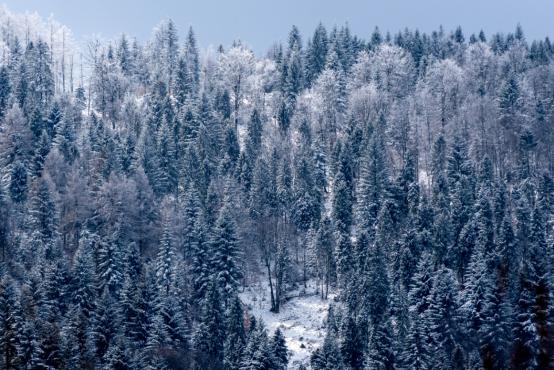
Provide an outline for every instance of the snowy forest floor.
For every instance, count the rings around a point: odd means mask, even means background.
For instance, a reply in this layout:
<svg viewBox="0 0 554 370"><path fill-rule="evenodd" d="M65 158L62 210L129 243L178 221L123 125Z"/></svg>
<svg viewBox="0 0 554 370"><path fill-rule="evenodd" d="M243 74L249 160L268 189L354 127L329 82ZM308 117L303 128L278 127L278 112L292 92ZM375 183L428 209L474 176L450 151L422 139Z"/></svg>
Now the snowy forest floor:
<svg viewBox="0 0 554 370"><path fill-rule="evenodd" d="M335 296L334 292L329 292L328 300L323 300L317 289L317 282L313 280L308 280L306 289L302 286L295 290L287 292L287 297L293 297L281 304L280 313L270 312L270 290L266 278L259 278L261 280L246 287L241 295L242 300L252 315L263 321L268 330L270 335L279 327L284 334L289 352L289 369L296 369L301 364L307 365L311 353L322 344L325 333L324 327L329 304Z"/></svg>

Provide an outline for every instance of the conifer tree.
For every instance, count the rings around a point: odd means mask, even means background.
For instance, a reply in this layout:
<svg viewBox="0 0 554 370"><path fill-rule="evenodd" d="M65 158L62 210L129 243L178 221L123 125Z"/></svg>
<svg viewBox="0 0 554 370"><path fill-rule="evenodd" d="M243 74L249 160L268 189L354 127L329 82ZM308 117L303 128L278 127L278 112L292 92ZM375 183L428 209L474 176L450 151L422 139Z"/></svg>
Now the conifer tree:
<svg viewBox="0 0 554 370"><path fill-rule="evenodd" d="M76 140L75 126L73 121L72 123L70 119L66 114L61 120L55 133L54 140L53 138L54 147L58 149L68 163L72 164L79 155L79 151L77 147Z"/></svg>
<svg viewBox="0 0 554 370"><path fill-rule="evenodd" d="M227 199L220 212L212 233L211 248L213 254L212 261L213 269L218 286L221 291L223 302L227 305L228 301L237 290L238 285L242 275L242 271L239 262L240 252L235 224L230 212L230 203Z"/></svg>
<svg viewBox="0 0 554 370"><path fill-rule="evenodd" d="M10 172L10 176L9 191L11 198L15 203L20 203L24 202L27 198L28 186L28 172L25 166L22 162L18 161L13 164Z"/></svg>
<svg viewBox="0 0 554 370"><path fill-rule="evenodd" d="M312 354L310 358L310 363L311 367L315 370L338 370L343 368L343 362L339 348L335 338L332 334L328 334L325 338L321 347L315 350Z"/></svg>
<svg viewBox="0 0 554 370"><path fill-rule="evenodd" d="M385 198L388 187L388 176L385 161L385 156L383 144L383 140L380 127L376 129L370 140L368 151L362 159L360 170L360 177L357 190L356 198L357 204L356 206L357 220L360 227L367 231L370 237L373 237L373 228L377 219L378 213Z"/></svg>
<svg viewBox="0 0 554 370"><path fill-rule="evenodd" d="M156 170L156 185L155 189L159 195L175 192L177 184L177 170L175 164L175 148L174 139L170 132L169 123L164 119L163 119L157 134L157 147L158 151L156 164L157 162L158 167Z"/></svg>
<svg viewBox="0 0 554 370"><path fill-rule="evenodd" d="M307 48L306 53L306 84L310 87L312 83L324 69L327 56L328 42L327 32L323 24L319 23L314 32L314 34Z"/></svg>
<svg viewBox="0 0 554 370"><path fill-rule="evenodd" d="M3 118L5 113L8 107L8 101L11 91L11 87L9 79L9 75L6 66L2 66L0 69L0 119Z"/></svg>
<svg viewBox="0 0 554 370"><path fill-rule="evenodd" d="M428 351L433 351L433 366L442 366L446 363L453 367L454 354L459 344L460 338L462 332L460 327L458 310L459 304L455 289L456 283L454 276L451 270L444 267L436 271L433 282L433 286L430 293L429 306L426 316L426 324L429 328Z"/></svg>
<svg viewBox="0 0 554 370"><path fill-rule="evenodd" d="M224 319L220 297L217 286L218 284L214 281L210 286L208 290L208 294L203 304L201 317L193 338L193 346L198 357L196 360L196 366L200 369L212 366L219 366L223 360L225 333Z"/></svg>
<svg viewBox="0 0 554 370"><path fill-rule="evenodd" d="M356 369L363 369L363 360L364 351L367 345L363 340L365 337L361 332L365 330L364 324L360 322L356 322L352 314L347 315L349 316L343 318L343 326L341 336L342 339L339 345L343 359L349 368Z"/></svg>
<svg viewBox="0 0 554 370"><path fill-rule="evenodd" d="M390 327L390 320L384 320L383 322L378 324L373 330L370 337L368 348L368 353L366 361L366 369L373 369L386 370L395 368L395 356L393 346L393 340Z"/></svg>
<svg viewBox="0 0 554 370"><path fill-rule="evenodd" d="M280 329L278 327L274 333L273 337L271 338L270 343L271 351L274 362L274 366L276 370L286 370L289 362L289 357L286 344L285 339Z"/></svg>
<svg viewBox="0 0 554 370"><path fill-rule="evenodd" d="M176 265L177 259L174 246L168 225L165 224L156 259L155 273L156 275L156 288L160 295L164 296L171 293L175 283Z"/></svg>
<svg viewBox="0 0 554 370"><path fill-rule="evenodd" d="M120 289L123 280L122 263L122 255L123 249L121 237L121 224L116 224L112 233L107 240L98 240L96 248L97 248L97 269L101 288L107 288L114 293Z"/></svg>
<svg viewBox="0 0 554 370"><path fill-rule="evenodd" d="M224 358L223 362L225 369L234 370L240 369L243 354L246 344L246 334L244 326L244 313L242 303L237 295L232 300L230 306L227 311L226 318L226 338L224 344Z"/></svg>
<svg viewBox="0 0 554 370"><path fill-rule="evenodd" d="M15 288L12 281L5 276L0 283L0 325L1 329L0 340L0 363L4 369L15 369L19 366L18 359L20 351L21 342L21 319L19 315L18 303Z"/></svg>

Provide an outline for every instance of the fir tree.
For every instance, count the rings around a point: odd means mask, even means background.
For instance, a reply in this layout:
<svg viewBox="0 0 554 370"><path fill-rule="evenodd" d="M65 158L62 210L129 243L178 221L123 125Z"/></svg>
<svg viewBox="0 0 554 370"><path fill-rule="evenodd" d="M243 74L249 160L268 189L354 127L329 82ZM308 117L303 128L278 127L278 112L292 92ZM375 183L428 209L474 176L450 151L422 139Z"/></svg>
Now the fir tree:
<svg viewBox="0 0 554 370"><path fill-rule="evenodd" d="M232 370L236 370L240 369L242 357L246 344L246 334L244 326L244 313L242 303L237 295L235 296L230 305L227 311L226 320L226 338L224 344L224 358L223 362L225 369Z"/></svg>
<svg viewBox="0 0 554 370"><path fill-rule="evenodd" d="M9 79L9 75L6 66L2 66L0 69L0 119L4 117L5 114L8 107L8 101L11 91L11 87Z"/></svg>
<svg viewBox="0 0 554 370"><path fill-rule="evenodd" d="M433 351L434 353L432 361L434 365L439 367L445 364L453 364L454 357L454 353L459 343L461 332L459 325L458 300L455 289L455 279L451 270L444 267L436 271L434 278L433 286L430 293L429 306L426 316L426 324L429 329L429 346L428 351Z"/></svg>
<svg viewBox="0 0 554 370"><path fill-rule="evenodd" d="M223 296L223 300L226 304L229 298L236 292L239 281L242 276L242 271L238 260L240 252L236 231L236 227L230 213L230 205L228 199L220 211L212 234L211 245L211 250L213 251L212 264L218 286Z"/></svg>
<svg viewBox="0 0 554 370"><path fill-rule="evenodd" d="M277 370L286 370L289 362L289 357L286 344L285 339L279 327L275 332L271 339L270 344L272 356L274 360L274 368Z"/></svg>
<svg viewBox="0 0 554 370"><path fill-rule="evenodd" d="M12 200L17 203L22 203L27 199L28 183L28 173L26 168L23 163L18 161L14 163L10 173L9 192Z"/></svg>
<svg viewBox="0 0 554 370"><path fill-rule="evenodd" d="M4 277L0 283L0 308L0 327L2 328L0 336L0 363L4 369L15 369L19 366L18 359L20 351L21 331L21 320L17 303L16 289L8 277Z"/></svg>
<svg viewBox="0 0 554 370"><path fill-rule="evenodd" d="M366 369L373 369L386 370L395 368L395 356L393 348L393 340L390 327L390 322L386 320L373 329L369 342L368 354L366 360Z"/></svg>
<svg viewBox="0 0 554 370"><path fill-rule="evenodd" d="M163 232L160 242L158 253L156 259L156 288L160 295L168 295L174 286L175 280L176 255L173 242L170 235L169 225L165 224Z"/></svg>
<svg viewBox="0 0 554 370"><path fill-rule="evenodd" d="M220 298L216 282L210 284L207 296L202 307L202 313L200 318L198 327L195 332L193 339L193 347L197 354L196 364L198 368L208 368L219 365L223 359L223 354L225 335L224 318Z"/></svg>
<svg viewBox="0 0 554 370"><path fill-rule="evenodd" d="M328 334L325 338L321 347L315 350L312 354L310 358L310 363L311 367L315 370L338 370L343 368L343 362L339 348L337 344L336 340L332 334Z"/></svg>
<svg viewBox="0 0 554 370"><path fill-rule="evenodd" d="M346 322L344 322L341 336L342 340L340 343L340 348L342 357L346 364L352 369L363 369L363 357L365 348L367 344L362 342L364 337L361 332L366 329L363 324L355 321L351 314L342 319Z"/></svg>
<svg viewBox="0 0 554 370"><path fill-rule="evenodd" d="M328 42L327 32L323 24L319 23L314 32L314 34L306 50L306 85L311 86L312 82L316 80L318 76L324 69L327 56Z"/></svg>

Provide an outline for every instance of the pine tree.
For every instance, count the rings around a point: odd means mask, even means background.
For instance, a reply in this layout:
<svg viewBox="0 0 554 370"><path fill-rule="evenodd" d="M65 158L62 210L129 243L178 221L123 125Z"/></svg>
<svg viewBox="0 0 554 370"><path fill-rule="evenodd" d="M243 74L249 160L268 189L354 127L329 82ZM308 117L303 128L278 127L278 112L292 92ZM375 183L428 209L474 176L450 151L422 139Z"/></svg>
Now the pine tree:
<svg viewBox="0 0 554 370"><path fill-rule="evenodd" d="M159 311L151 318L147 341L144 349L146 358L143 360L146 368L151 369L165 368L166 364L166 351L169 350L169 341L170 335L162 312Z"/></svg>
<svg viewBox="0 0 554 370"><path fill-rule="evenodd" d="M275 304L274 311L279 312L281 301L285 299L285 294L287 290L287 285L290 281L291 265L288 248L282 243L277 244L277 251L275 259L275 265L274 269L276 284Z"/></svg>
<svg viewBox="0 0 554 370"><path fill-rule="evenodd" d="M225 130L223 144L223 158L221 162L221 169L220 169L223 174L229 174L234 172L236 168L237 162L239 158L240 152L240 148L236 132L235 132L234 128L229 125Z"/></svg>
<svg viewBox="0 0 554 370"><path fill-rule="evenodd" d="M4 116L8 107L8 101L11 91L11 87L9 79L9 75L6 66L2 66L0 69L0 118L1 120Z"/></svg>
<svg viewBox="0 0 554 370"><path fill-rule="evenodd" d="M33 161L33 167L31 173L32 177L40 177L42 173L45 161L50 151L51 144L48 135L44 129L42 132L37 143L37 146L35 150Z"/></svg>
<svg viewBox="0 0 554 370"><path fill-rule="evenodd" d="M395 356L393 346L394 345L389 320L385 320L374 328L371 334L368 347L368 352L366 360L366 369L387 370L395 369Z"/></svg>
<svg viewBox="0 0 554 370"><path fill-rule="evenodd" d="M120 324L119 318L117 315L117 309L116 300L113 294L109 292L108 288L104 288L96 301L97 303L96 308L91 323L91 332L95 354L96 358L104 358Z"/></svg>
<svg viewBox="0 0 554 370"><path fill-rule="evenodd" d="M511 337L510 330L510 310L505 289L502 285L501 281L497 281L496 284L490 284L487 291L485 291L481 330L479 336L481 343L480 350L482 365L484 369L508 368L508 350L510 346Z"/></svg>
<svg viewBox="0 0 554 370"><path fill-rule="evenodd" d="M240 369L242 357L246 344L246 334L244 326L244 313L241 301L237 295L232 300L230 306L227 311L226 320L226 338L224 344L224 358L223 362L225 369L232 370L236 370Z"/></svg>
<svg viewBox="0 0 554 370"><path fill-rule="evenodd" d="M228 301L236 291L240 280L242 276L241 266L239 264L239 258L240 252L235 224L230 212L230 203L227 199L220 212L213 231L210 244L213 255L212 260L213 269L218 286L221 291L223 300L226 306Z"/></svg>
<svg viewBox="0 0 554 370"><path fill-rule="evenodd" d="M53 260L59 257L60 252L57 248L57 219L55 205L48 185L45 179L39 178L37 182L31 198L29 201L29 222L33 230L32 238L43 248L39 251L39 255L49 260Z"/></svg>
<svg viewBox="0 0 554 370"><path fill-rule="evenodd" d="M28 183L28 174L27 170L25 166L22 162L18 161L13 164L10 174L9 192L12 200L17 203L22 203L27 199Z"/></svg>
<svg viewBox="0 0 554 370"><path fill-rule="evenodd" d="M32 42L29 42L25 54L27 61L28 75L28 89L30 93L30 99L29 103L34 107L38 107L47 106L54 94L54 78L51 69L50 49L47 43L40 39L39 39L34 47Z"/></svg>
<svg viewBox="0 0 554 370"><path fill-rule="evenodd" d="M190 27L188 32L183 53L179 58L176 69L175 84L175 94L179 103L183 105L187 103L191 103L197 97L199 85L199 59L195 36L192 27Z"/></svg>
<svg viewBox="0 0 554 370"><path fill-rule="evenodd" d="M62 349L64 360L69 368L81 368L89 366L94 362L95 348L94 335L91 329L91 325L90 318L86 316L86 312L82 310L76 305L71 308L67 315L66 322L61 330L62 342Z"/></svg>
<svg viewBox="0 0 554 370"><path fill-rule="evenodd" d="M410 325L405 343L405 348L403 348L399 363L406 369L422 370L430 367L430 361L432 353L427 352L428 349L426 345L427 341L427 333L422 320L416 312L410 312Z"/></svg>
<svg viewBox="0 0 554 370"><path fill-rule="evenodd" d="M336 270L339 287L345 289L348 285L351 280L352 276L354 263L353 254L353 249L351 241L349 235L339 231L336 234L336 243L335 256Z"/></svg>
<svg viewBox="0 0 554 370"><path fill-rule="evenodd" d="M72 164L79 155L79 149L78 151L76 140L75 126L74 122L70 122L70 120L68 117L64 116L60 123L58 124L58 128L53 139L54 147L58 149L68 163Z"/></svg>
<svg viewBox="0 0 554 370"><path fill-rule="evenodd" d="M512 329L514 341L512 347L510 366L514 368L549 368L552 363L551 353L553 346L552 328L553 322L552 311L550 307L550 284L547 277L547 263L545 259L545 239L543 215L539 207L535 207L533 211L529 250L519 272L519 289L514 324Z"/></svg>
<svg viewBox="0 0 554 370"><path fill-rule="evenodd" d="M0 363L4 369L16 369L18 366L18 357L20 352L21 320L19 313L16 291L12 281L8 277L4 277L0 283L0 327L2 328L0 331Z"/></svg>
<svg viewBox="0 0 554 370"><path fill-rule="evenodd" d="M417 270L417 262L422 252L422 245L418 233L419 225L417 225L417 217L411 212L407 220L407 229L401 237L400 246L394 265L396 267L393 276L402 283L404 289L408 292L413 276Z"/></svg>
<svg viewBox="0 0 554 370"><path fill-rule="evenodd" d="M169 226L166 221L160 243L156 260L155 272L156 276L156 288L160 295L168 295L174 289L176 269L176 255L173 241L170 233Z"/></svg>
<svg viewBox="0 0 554 370"><path fill-rule="evenodd" d="M464 280L465 286L460 298L463 303L461 309L465 317L467 324L469 349L480 351L481 346L481 334L483 327L484 314L486 303L486 295L489 290L492 283L488 274L487 263L485 256L484 249L478 248L473 254L466 274L467 276Z"/></svg>
<svg viewBox="0 0 554 370"><path fill-rule="evenodd" d="M368 151L362 160L356 198L357 203L356 208L358 227L362 228L367 231L369 236L373 238L373 228L385 197L388 186L388 177L386 164L385 160L384 143L380 128L377 129L370 139Z"/></svg>
<svg viewBox="0 0 554 370"><path fill-rule="evenodd" d="M46 263L40 266L41 270L39 276L40 280L37 290L37 306L36 325L37 337L39 341L37 350L35 354L38 356L37 362L42 362L48 367L58 368L63 366L63 359L61 351L61 336L60 331L62 298L63 294L61 281L63 278L60 267L50 263Z"/></svg>
<svg viewBox="0 0 554 370"><path fill-rule="evenodd" d="M10 211L8 207L8 201L4 191L0 186L0 254L2 263L7 262L11 256L12 252L9 243L9 234L10 228L9 219Z"/></svg>
<svg viewBox="0 0 554 370"><path fill-rule="evenodd" d="M322 23L319 23L314 32L314 34L306 50L306 85L311 86L312 82L316 80L318 76L324 69L327 56L328 42L327 32Z"/></svg>
<svg viewBox="0 0 554 370"><path fill-rule="evenodd" d="M429 307L426 314L426 324L429 329L429 336L428 349L429 353L434 353L432 359L433 367L439 367L445 364L453 364L454 357L453 356L460 340L461 330L459 325L458 300L456 293L456 282L453 274L451 270L444 267L436 271L429 299Z"/></svg>
<svg viewBox="0 0 554 370"><path fill-rule="evenodd" d="M223 354L225 335L224 317L219 293L218 292L217 284L213 281L208 290L208 294L203 304L201 317L193 338L193 347L197 354L196 365L198 369L209 368L211 366L218 366L223 360Z"/></svg>
<svg viewBox="0 0 554 370"><path fill-rule="evenodd" d="M273 353L265 326L264 327L263 322L259 322L256 326L255 330L250 335L247 347L246 347L241 365L241 370L269 370L277 367L274 363Z"/></svg>
<svg viewBox="0 0 554 370"><path fill-rule="evenodd" d="M169 124L165 119L163 119L157 134L157 158L156 180L154 189L161 195L170 193L174 193L177 186L177 170L175 164L175 148L174 139L170 131Z"/></svg>
<svg viewBox="0 0 554 370"><path fill-rule="evenodd" d="M90 317L94 308L94 304L96 297L97 280L95 263L94 258L94 238L85 229L82 233L79 239L79 246L74 256L73 276L74 280L74 288L71 293L71 302L75 305L82 311L86 317Z"/></svg>
<svg viewBox="0 0 554 370"><path fill-rule="evenodd" d="M321 284L320 291L322 299L326 299L328 295L329 286L334 280L336 273L335 245L332 230L330 218L325 217L321 222L315 238L314 244L317 274Z"/></svg>
<svg viewBox="0 0 554 370"><path fill-rule="evenodd" d="M120 224L116 224L112 233L107 240L98 240L96 248L97 248L97 269L101 288L108 288L112 293L116 293L120 288L123 280L122 269L122 243L121 226Z"/></svg>
<svg viewBox="0 0 554 370"><path fill-rule="evenodd" d="M368 246L369 250L365 265L360 273L361 283L361 304L363 315L367 317L367 322L375 325L382 321L387 312L390 287L388 277L388 273L386 267L386 261L382 246L378 242Z"/></svg>
<svg viewBox="0 0 554 370"><path fill-rule="evenodd" d="M350 369L363 369L363 357L365 348L367 344L363 342L364 337L361 332L365 329L364 324L355 321L351 314L350 314L343 318L343 326L341 336L342 339L340 343L341 356Z"/></svg>
<svg viewBox="0 0 554 370"><path fill-rule="evenodd" d="M325 338L321 347L315 350L312 354L310 358L310 363L311 367L315 370L336 370L343 369L344 366L340 351L335 338L332 334L328 334Z"/></svg>
<svg viewBox="0 0 554 370"><path fill-rule="evenodd" d="M345 176L342 172L339 171L334 181L333 190L333 216L334 226L337 231L343 234L348 235L350 231L350 227L352 223L352 195Z"/></svg>
<svg viewBox="0 0 554 370"><path fill-rule="evenodd" d="M286 370L289 362L289 357L286 344L285 339L280 329L278 327L274 333L273 337L271 338L270 343L271 351L274 362L274 368L277 370Z"/></svg>
<svg viewBox="0 0 554 370"><path fill-rule="evenodd" d="M186 40L185 45L185 56L189 62L189 66L193 80L197 85L199 81L199 59L195 34L191 26L188 31Z"/></svg>
<svg viewBox="0 0 554 370"><path fill-rule="evenodd" d="M284 97L289 111L293 111L295 106L297 96L303 86L304 80L303 51L302 53L301 45L298 41L294 41L293 45L288 49L288 59L286 64L287 68L287 72L285 77L284 90Z"/></svg>
<svg viewBox="0 0 554 370"><path fill-rule="evenodd" d="M261 117L258 109L254 108L249 121L248 126L246 147L245 150L250 160L255 163L260 152L262 148L262 137L263 129Z"/></svg>
<svg viewBox="0 0 554 370"><path fill-rule="evenodd" d="M312 226L319 221L321 213L322 201L321 195L316 189L314 185L314 171L308 158L302 156L296 165L295 172L295 180L293 186L293 208L292 219L297 228L303 231L307 231Z"/></svg>
<svg viewBox="0 0 554 370"><path fill-rule="evenodd" d="M111 343L109 348L105 356L105 369L122 370L128 370L132 369L131 360L129 354L129 352L125 338L122 335L118 334Z"/></svg>
<svg viewBox="0 0 554 370"><path fill-rule="evenodd" d="M501 119L502 124L508 127L513 127L514 121L516 119L516 115L522 103L520 93L521 95L519 84L516 78L513 74L510 74L503 84L501 88L498 104L500 109Z"/></svg>

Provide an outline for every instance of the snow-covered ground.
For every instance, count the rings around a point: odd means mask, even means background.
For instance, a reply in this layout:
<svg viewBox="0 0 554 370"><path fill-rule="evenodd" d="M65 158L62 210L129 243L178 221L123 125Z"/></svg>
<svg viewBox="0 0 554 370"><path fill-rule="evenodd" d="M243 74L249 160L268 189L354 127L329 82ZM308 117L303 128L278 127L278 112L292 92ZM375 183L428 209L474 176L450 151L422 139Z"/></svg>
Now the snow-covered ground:
<svg viewBox="0 0 554 370"><path fill-rule="evenodd" d="M289 369L297 369L301 363L308 365L310 353L322 344L325 333L324 326L329 303L334 298L334 294L329 294L328 300L322 300L319 294L316 294L316 281L309 281L305 290L303 286L301 291L288 292L286 296L295 296L282 305L279 314L269 312L270 304L269 286L265 280L248 286L241 295L242 301L256 318L261 318L268 329L270 336L279 327L283 333L290 353Z"/></svg>

